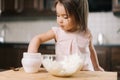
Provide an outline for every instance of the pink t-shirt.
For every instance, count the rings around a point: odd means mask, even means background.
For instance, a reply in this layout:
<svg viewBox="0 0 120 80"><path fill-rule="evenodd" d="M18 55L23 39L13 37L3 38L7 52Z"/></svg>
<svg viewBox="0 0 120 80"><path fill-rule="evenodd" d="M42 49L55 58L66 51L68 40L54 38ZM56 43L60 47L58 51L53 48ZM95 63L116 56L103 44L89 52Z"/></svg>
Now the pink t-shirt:
<svg viewBox="0 0 120 80"><path fill-rule="evenodd" d="M85 34L79 31L71 32L66 32L59 27L53 27L52 29L54 32L57 38L56 47L55 45L56 50L55 48L56 55L58 60L62 60L64 57L65 56L70 54L74 54L76 53L80 55L80 54L84 55L85 59L83 70L87 70L94 71L90 56L89 45L89 43L90 39L85 37L84 38Z"/></svg>

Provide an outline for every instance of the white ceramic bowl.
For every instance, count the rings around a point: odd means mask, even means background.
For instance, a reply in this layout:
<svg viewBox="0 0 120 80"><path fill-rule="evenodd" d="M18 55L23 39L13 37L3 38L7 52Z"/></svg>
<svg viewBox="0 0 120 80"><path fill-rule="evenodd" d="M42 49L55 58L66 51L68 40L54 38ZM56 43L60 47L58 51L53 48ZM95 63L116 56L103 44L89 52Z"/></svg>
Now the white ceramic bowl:
<svg viewBox="0 0 120 80"><path fill-rule="evenodd" d="M22 65L23 67L25 72L30 73L34 73L39 71L41 64L41 53L30 53L24 52L23 55L22 61L21 59Z"/></svg>
<svg viewBox="0 0 120 80"><path fill-rule="evenodd" d="M59 76L63 77L70 76L74 75L77 71L81 70L81 69L83 65L83 59L79 57L79 56L75 54L76 55L72 55L66 56L65 57L63 60L59 61L56 60L56 56L54 55L42 55L42 63L45 69L50 73L55 76Z"/></svg>

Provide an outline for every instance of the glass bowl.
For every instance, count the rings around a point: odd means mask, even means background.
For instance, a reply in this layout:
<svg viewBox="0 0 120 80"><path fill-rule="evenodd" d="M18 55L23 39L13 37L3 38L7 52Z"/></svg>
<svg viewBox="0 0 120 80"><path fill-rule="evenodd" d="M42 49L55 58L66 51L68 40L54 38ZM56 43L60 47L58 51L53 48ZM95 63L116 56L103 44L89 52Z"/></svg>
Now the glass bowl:
<svg viewBox="0 0 120 80"><path fill-rule="evenodd" d="M65 77L74 75L77 71L80 71L83 65L83 58L82 58L79 56L75 54L70 55L64 56L64 59L58 61L56 56L54 55L42 55L42 63L44 68L51 74L55 76L58 76Z"/></svg>

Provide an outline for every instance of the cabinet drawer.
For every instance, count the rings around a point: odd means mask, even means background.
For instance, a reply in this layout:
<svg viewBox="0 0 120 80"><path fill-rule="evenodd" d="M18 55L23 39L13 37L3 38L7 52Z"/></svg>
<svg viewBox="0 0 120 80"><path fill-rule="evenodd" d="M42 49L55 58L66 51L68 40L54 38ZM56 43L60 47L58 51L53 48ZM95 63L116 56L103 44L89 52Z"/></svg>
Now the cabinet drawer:
<svg viewBox="0 0 120 80"><path fill-rule="evenodd" d="M107 71L111 70L110 69L110 65L109 67L110 61L110 60L109 56L110 58L109 49L108 47L99 46L95 46L95 50L96 50L99 63L101 67L102 67Z"/></svg>
<svg viewBox="0 0 120 80"><path fill-rule="evenodd" d="M120 73L120 65L115 65L117 66L114 66L112 70L115 71L119 71Z"/></svg>
<svg viewBox="0 0 120 80"><path fill-rule="evenodd" d="M112 48L112 52L111 57L112 65L120 65L120 48L119 48L115 47L117 48Z"/></svg>
<svg viewBox="0 0 120 80"><path fill-rule="evenodd" d="M53 45L41 45L39 49L39 52L43 54L55 54L55 46Z"/></svg>

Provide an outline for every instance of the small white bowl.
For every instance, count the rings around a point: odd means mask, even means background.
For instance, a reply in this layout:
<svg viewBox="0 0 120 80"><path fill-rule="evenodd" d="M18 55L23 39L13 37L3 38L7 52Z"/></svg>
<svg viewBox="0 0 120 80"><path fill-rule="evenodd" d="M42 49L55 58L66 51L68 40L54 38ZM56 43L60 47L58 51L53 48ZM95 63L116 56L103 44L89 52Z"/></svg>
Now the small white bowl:
<svg viewBox="0 0 120 80"><path fill-rule="evenodd" d="M25 72L30 73L34 73L39 71L41 64L41 53L30 53L24 52L23 55L22 61L21 59L22 65L23 67Z"/></svg>

